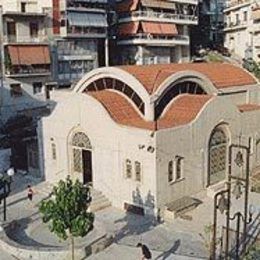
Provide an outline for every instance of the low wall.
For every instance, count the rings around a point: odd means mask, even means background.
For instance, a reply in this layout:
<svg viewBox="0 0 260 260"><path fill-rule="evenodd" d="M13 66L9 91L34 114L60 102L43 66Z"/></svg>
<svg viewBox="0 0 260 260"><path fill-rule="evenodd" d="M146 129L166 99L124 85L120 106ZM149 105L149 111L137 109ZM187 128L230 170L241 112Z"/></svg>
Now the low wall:
<svg viewBox="0 0 260 260"><path fill-rule="evenodd" d="M0 233L0 247L9 254L14 256L22 260L47 260L51 259L60 260L66 260L71 259L71 252L70 248L66 247L34 246L28 246L22 245L11 239L7 234L11 230L7 231L4 228ZM87 245L80 248L75 247L75 259L83 259L88 256L99 252L103 250L113 242L113 237L108 237L105 233L101 233L97 238ZM11 223L6 229L10 228Z"/></svg>

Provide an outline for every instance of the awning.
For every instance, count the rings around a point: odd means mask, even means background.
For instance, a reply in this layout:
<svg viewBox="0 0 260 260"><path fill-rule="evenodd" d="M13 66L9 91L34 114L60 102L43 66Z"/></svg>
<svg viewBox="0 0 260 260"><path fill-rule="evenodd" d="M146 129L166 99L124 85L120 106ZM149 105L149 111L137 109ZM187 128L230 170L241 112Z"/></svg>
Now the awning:
<svg viewBox="0 0 260 260"><path fill-rule="evenodd" d="M12 65L28 65L45 64L49 64L51 63L50 58L49 46L45 45L11 45L13 46L8 46L8 53L9 53Z"/></svg>
<svg viewBox="0 0 260 260"><path fill-rule="evenodd" d="M68 12L68 17L69 25L73 26L86 27L106 27L108 26L105 14L97 13L76 12Z"/></svg>
<svg viewBox="0 0 260 260"><path fill-rule="evenodd" d="M260 9L254 9L256 10L252 10L252 16L253 20L260 20Z"/></svg>
<svg viewBox="0 0 260 260"><path fill-rule="evenodd" d="M178 33L177 28L175 24L165 23L147 22L141 22L142 28L144 33L148 33L156 35L177 35Z"/></svg>
<svg viewBox="0 0 260 260"><path fill-rule="evenodd" d="M128 12L137 10L137 7L140 1L141 0L123 0L122 2L118 3L117 4L116 8L117 12Z"/></svg>
<svg viewBox="0 0 260 260"><path fill-rule="evenodd" d="M141 33L145 33L155 35L177 35L178 33L177 28L175 24L168 23L148 22L131 22L127 23L124 23L119 25L118 30L119 35L133 35L139 32ZM141 28L140 29L140 30L137 29Z"/></svg>
<svg viewBox="0 0 260 260"><path fill-rule="evenodd" d="M140 22L131 22L127 23L124 23L119 25L118 30L119 35L133 35L137 33Z"/></svg>
<svg viewBox="0 0 260 260"><path fill-rule="evenodd" d="M142 6L149 7L165 9L169 9L174 10L176 7L175 3L169 2L158 0L141 0L141 2Z"/></svg>

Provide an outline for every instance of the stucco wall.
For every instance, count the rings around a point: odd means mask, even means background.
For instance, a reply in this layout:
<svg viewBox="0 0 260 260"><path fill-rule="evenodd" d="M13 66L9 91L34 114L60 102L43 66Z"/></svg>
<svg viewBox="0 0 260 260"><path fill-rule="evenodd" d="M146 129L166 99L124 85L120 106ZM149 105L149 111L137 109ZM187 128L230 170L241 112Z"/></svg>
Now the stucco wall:
<svg viewBox="0 0 260 260"><path fill-rule="evenodd" d="M59 103L51 116L42 120L42 126L39 126L38 132L43 137L44 157L44 167L46 179L50 181L57 181L65 177L69 172L75 177L82 178L82 176L72 174L72 164L69 141L69 136L75 131L82 131L86 133L91 142L92 148L93 178L93 185L95 189L99 190L110 199L115 206L122 208L124 202L133 203L134 198L133 194L137 195L139 191L143 202L145 202L148 194L154 196L156 192L155 173L155 153L151 153L146 150L149 145L154 146L154 140L150 136L150 131L135 129L116 125L109 116L103 107L93 98L83 94L72 93ZM134 180L134 176L130 179L125 179L125 161L127 158L133 162L138 161L142 163L142 179L141 183ZM52 160L51 149L51 139L53 139L57 147L57 160ZM145 148L139 150L139 145L145 145ZM134 164L133 164L133 176L134 174Z"/></svg>
<svg viewBox="0 0 260 260"><path fill-rule="evenodd" d="M157 193L158 207L162 207L166 203L176 200L186 195L191 195L207 187L208 171L208 144L212 131L217 125L222 124L226 126L227 132L229 132L229 144L234 143L239 143L239 136L242 135L240 143L248 146L248 138L259 134L260 124L260 111L248 112L243 114L239 112L237 108L225 99L221 97L216 97L207 104L197 117L197 119L188 125L171 129L159 131L156 136L156 144L157 186ZM176 157L174 156L180 156L184 157L183 162L183 178L175 183L168 183L168 163ZM250 155L250 169L256 164L256 154ZM251 146L256 146L254 141Z"/></svg>

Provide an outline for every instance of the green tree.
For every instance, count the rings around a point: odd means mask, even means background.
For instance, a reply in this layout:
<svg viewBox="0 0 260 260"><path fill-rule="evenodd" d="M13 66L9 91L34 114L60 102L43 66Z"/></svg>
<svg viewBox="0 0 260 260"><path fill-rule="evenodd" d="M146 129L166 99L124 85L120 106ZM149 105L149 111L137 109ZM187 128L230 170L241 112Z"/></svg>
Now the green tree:
<svg viewBox="0 0 260 260"><path fill-rule="evenodd" d="M39 209L42 214L42 219L44 223L49 223L49 229L60 238L64 240L71 239L72 260L74 260L74 237L84 237L93 227L94 218L94 214L90 212L87 212L87 210L91 201L91 197L89 187L84 186L78 179L74 183L68 176L65 181L61 180L59 181L58 185L54 187L50 197L41 201Z"/></svg>

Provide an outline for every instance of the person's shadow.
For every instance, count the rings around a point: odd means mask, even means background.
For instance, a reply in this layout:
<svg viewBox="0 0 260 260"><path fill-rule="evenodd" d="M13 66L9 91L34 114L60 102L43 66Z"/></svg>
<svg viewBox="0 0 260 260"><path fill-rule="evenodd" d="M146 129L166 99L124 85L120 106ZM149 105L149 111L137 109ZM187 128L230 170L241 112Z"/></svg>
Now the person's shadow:
<svg viewBox="0 0 260 260"><path fill-rule="evenodd" d="M176 240L174 244L168 251L164 252L155 258L155 260L158 259L164 260L168 258L170 255L175 253L179 247L181 243L180 239L179 239L177 240Z"/></svg>

